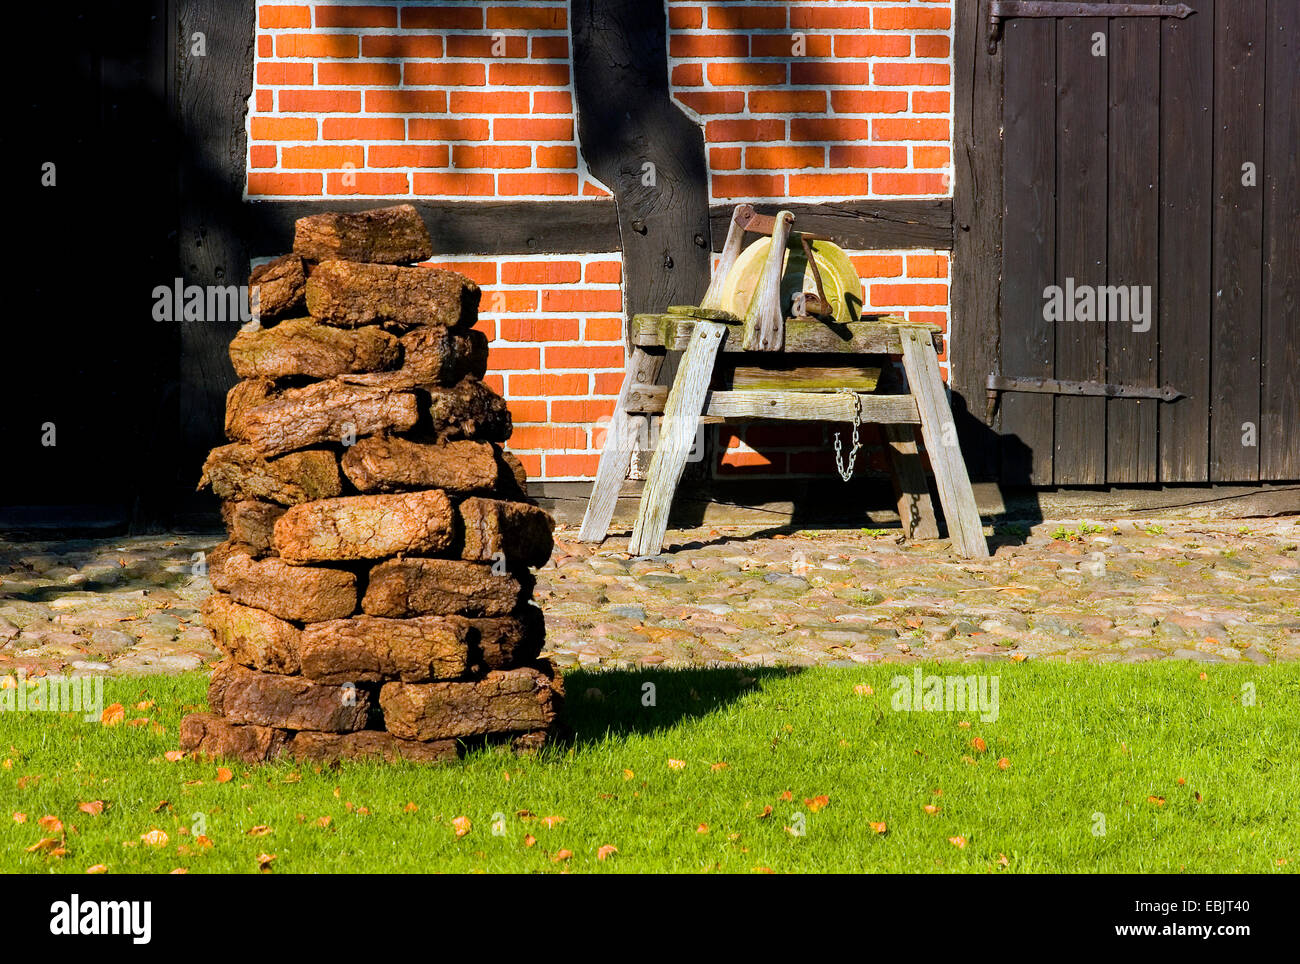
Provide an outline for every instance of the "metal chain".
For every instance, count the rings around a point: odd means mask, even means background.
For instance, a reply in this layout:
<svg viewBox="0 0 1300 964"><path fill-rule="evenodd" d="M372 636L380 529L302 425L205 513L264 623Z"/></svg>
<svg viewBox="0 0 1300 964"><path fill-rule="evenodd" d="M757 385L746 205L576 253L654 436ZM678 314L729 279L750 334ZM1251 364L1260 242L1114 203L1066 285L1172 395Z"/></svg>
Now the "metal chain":
<svg viewBox="0 0 1300 964"><path fill-rule="evenodd" d="M834 447L837 469L843 481L847 482L851 480L857 455L860 451L859 428L861 424L862 410L861 396L856 392L841 392L851 396L854 402L854 417L852 425L852 444L847 467L843 464L841 455L842 449L839 431L834 434Z"/></svg>

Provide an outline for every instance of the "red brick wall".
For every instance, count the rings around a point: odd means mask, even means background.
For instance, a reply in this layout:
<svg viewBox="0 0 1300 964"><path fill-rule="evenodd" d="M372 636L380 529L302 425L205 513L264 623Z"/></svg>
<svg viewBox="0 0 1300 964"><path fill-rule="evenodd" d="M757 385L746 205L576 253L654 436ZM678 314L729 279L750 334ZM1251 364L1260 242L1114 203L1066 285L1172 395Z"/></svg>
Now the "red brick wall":
<svg viewBox="0 0 1300 964"><path fill-rule="evenodd" d="M249 114L248 196L255 199L352 196L381 199L578 198L609 194L587 171L576 143L566 1L559 0L327 3L259 2L254 87ZM951 194L951 0L796 0L788 3L669 0L669 68L675 99L703 127L714 203L786 197L799 201L876 197L925 197ZM602 435L595 420L610 413L622 371L620 263L617 252L567 257L483 257L468 253L438 262L463 271L485 287L481 326L491 340L491 380L510 402L517 426L513 445L534 477L555 481L593 476ZM948 327L948 255L932 251L852 252L864 280L867 306ZM831 454L819 431L758 426L722 435L725 452L718 472L822 474Z"/></svg>

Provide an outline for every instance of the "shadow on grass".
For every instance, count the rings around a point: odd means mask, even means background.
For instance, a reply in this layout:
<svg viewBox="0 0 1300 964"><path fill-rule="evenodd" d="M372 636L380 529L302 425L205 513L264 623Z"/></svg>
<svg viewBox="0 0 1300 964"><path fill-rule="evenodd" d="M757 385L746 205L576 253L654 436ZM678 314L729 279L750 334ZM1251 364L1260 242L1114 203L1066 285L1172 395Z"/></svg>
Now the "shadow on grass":
<svg viewBox="0 0 1300 964"><path fill-rule="evenodd" d="M564 729L559 745L581 749L607 738L656 733L715 712L760 689L768 682L801 672L800 668L741 667L708 669L664 669L652 668L594 672L581 669L564 675L565 697L563 717Z"/></svg>

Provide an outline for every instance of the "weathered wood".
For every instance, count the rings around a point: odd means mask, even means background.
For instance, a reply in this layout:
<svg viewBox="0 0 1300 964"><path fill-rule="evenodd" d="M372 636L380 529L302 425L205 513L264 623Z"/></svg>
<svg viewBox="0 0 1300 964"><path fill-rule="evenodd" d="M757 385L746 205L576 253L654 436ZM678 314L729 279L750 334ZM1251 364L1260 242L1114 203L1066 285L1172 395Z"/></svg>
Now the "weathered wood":
<svg viewBox="0 0 1300 964"><path fill-rule="evenodd" d="M614 413L607 426L596 477L578 535L579 541L598 542L604 539L623 483L626 478L637 441L629 413L638 411L641 403L639 396L634 402L634 393L656 379L664 359L663 351L648 351L637 346L630 355Z"/></svg>
<svg viewBox="0 0 1300 964"><path fill-rule="evenodd" d="M286 506L339 495L342 490L337 458L332 452L324 450L294 452L275 458L263 458L250 445L235 443L213 449L204 464L199 489L209 485L219 498L230 501L267 500Z"/></svg>
<svg viewBox="0 0 1300 964"><path fill-rule="evenodd" d="M746 351L782 351L785 345L784 330L785 307L782 296L782 283L787 248L794 216L786 209L776 215L767 258L744 317L742 345Z"/></svg>
<svg viewBox="0 0 1300 964"><path fill-rule="evenodd" d="M323 323L349 328L380 323L395 327L440 326L444 327L471 326L476 321L481 292L478 286L464 275L439 268L409 267L341 261L328 261L317 265L307 280L306 299L309 313Z"/></svg>
<svg viewBox="0 0 1300 964"><path fill-rule="evenodd" d="M657 413L662 412L667 401L669 387L665 386L642 383L637 383L628 394L627 405L627 411L634 413L652 412Z"/></svg>
<svg viewBox="0 0 1300 964"><path fill-rule="evenodd" d="M554 520L543 509L527 504L472 496L455 507L459 522L456 547L461 558L468 561L499 562L513 568L520 566L540 567L546 564L552 553Z"/></svg>
<svg viewBox="0 0 1300 964"><path fill-rule="evenodd" d="M850 389L862 392L871 392L877 387L881 369L877 366L768 365L762 366L737 365L731 373L731 387L736 390L749 389L792 390L812 391Z"/></svg>
<svg viewBox="0 0 1300 964"><path fill-rule="evenodd" d="M300 644L302 675L320 683L375 682L397 678L406 682L422 682L460 677L469 669L469 640L473 631L469 620L459 617L426 616L403 619L363 616L312 624L301 633Z"/></svg>
<svg viewBox="0 0 1300 964"><path fill-rule="evenodd" d="M255 315L264 321L302 312L305 308L305 290L306 276L303 261L297 254L287 254L253 268L249 280L249 304Z"/></svg>
<svg viewBox="0 0 1300 964"><path fill-rule="evenodd" d="M432 243L428 230L416 209L410 203L353 213L331 212L303 217L296 222L293 252L306 260L319 262L336 260L392 264L404 264L426 260L432 255Z"/></svg>
<svg viewBox="0 0 1300 964"><path fill-rule="evenodd" d="M352 331L317 323L311 318L296 318L283 321L273 327L239 332L228 348L232 364L240 378L305 376L315 378L328 378L341 374L383 370L395 367L402 361L402 344L392 335L373 326Z"/></svg>
<svg viewBox="0 0 1300 964"><path fill-rule="evenodd" d="M1056 23L1051 20L1010 20L1005 25L1002 45L1004 68L1004 130L1003 253L1005 267L1001 296L1001 354L999 375L1053 377L1056 327L1043 319L1043 291L1054 282L1056 271L1056 217L1055 184ZM1000 400L1002 448L1002 480L1012 484L1051 484L1054 432L1054 402L1051 396L1008 392Z"/></svg>
<svg viewBox="0 0 1300 964"><path fill-rule="evenodd" d="M212 632L217 646L232 662L264 672L292 675L300 671L299 655L301 631L291 623L262 610L237 603L226 594L217 592L208 597L201 610L205 627Z"/></svg>
<svg viewBox="0 0 1300 964"><path fill-rule="evenodd" d="M298 622L311 622L343 618L355 612L357 602L357 580L353 573L337 569L288 565L277 558L254 560L243 547L224 542L208 555L209 578L214 589L228 593L233 601L268 612L282 619Z"/></svg>
<svg viewBox="0 0 1300 964"><path fill-rule="evenodd" d="M1300 202L1300 97L1296 96L1295 81L1300 75L1300 4L1273 2L1268 9L1266 61L1269 76L1266 95L1265 122L1267 155L1263 167L1265 231L1261 359L1260 479L1300 479L1300 341Z"/></svg>
<svg viewBox="0 0 1300 964"><path fill-rule="evenodd" d="M745 231L734 211L728 220L725 234L726 239L721 251L721 256L715 269L712 274L708 289L699 307L706 312L722 311L722 295L728 275L735 265L743 247ZM708 318L707 313L700 316ZM673 310L670 305L669 312Z"/></svg>
<svg viewBox="0 0 1300 964"><path fill-rule="evenodd" d="M850 250L913 248L947 249L953 247L952 200L945 198L936 199L864 200L815 204L783 204L779 206L795 214L800 231L825 237ZM721 250L727 232L726 224L733 214L733 207L718 205L710 209L714 250ZM776 205L755 203L755 210L767 214L775 213Z"/></svg>
<svg viewBox="0 0 1300 964"><path fill-rule="evenodd" d="M403 335L401 339L403 354L401 373L410 377L412 384L457 385L467 374L481 379L486 372L488 355L488 340L484 333L475 329L450 329L434 326L420 326Z"/></svg>
<svg viewBox="0 0 1300 964"><path fill-rule="evenodd" d="M671 502L696 434L699 419L712 374L714 362L727 327L716 322L696 322L680 369L669 395L638 516L629 545L629 552L635 555L652 555L661 552Z"/></svg>
<svg viewBox="0 0 1300 964"><path fill-rule="evenodd" d="M509 470L499 461L494 447L489 443L462 440L440 444L424 444L396 437L377 436L360 440L346 451L341 461L343 472L359 492L385 492L412 489L441 489L458 494L493 491L501 483L503 473Z"/></svg>
<svg viewBox="0 0 1300 964"><path fill-rule="evenodd" d="M185 751L217 758L236 759L246 763L259 763L274 759L282 754L293 735L291 731L264 726L233 724L216 713L192 713L183 718L179 727L179 746Z"/></svg>
<svg viewBox="0 0 1300 964"><path fill-rule="evenodd" d="M1002 44L994 55L987 52L988 0L954 5L953 246L950 301L952 330L959 333L949 348L952 403L962 444L974 477L996 479L1000 471L1000 447L992 442L983 379L997 370L1000 332L999 300L1002 276L1003 157L1002 152L1003 80Z"/></svg>
<svg viewBox="0 0 1300 964"><path fill-rule="evenodd" d="M704 403L703 414L715 418L728 420L761 419L849 422L853 420L855 409L852 394L747 390L743 391L718 391L710 393ZM859 394L863 422L886 424L914 424L918 422L917 405L910 396Z"/></svg>
<svg viewBox="0 0 1300 964"><path fill-rule="evenodd" d="M280 727L285 729L336 732L349 732L365 728L371 709L371 693L360 687L317 684L301 677L256 672L237 665L231 668L220 697L220 712L230 723Z"/></svg>
<svg viewBox="0 0 1300 964"><path fill-rule="evenodd" d="M877 316L872 319L854 322L845 325L819 320L789 318L785 319L785 352L792 353L901 354L901 343L898 336L898 325L907 323L902 319L890 316ZM683 352L689 344L695 320L671 315L646 315L635 316L634 327L636 344L645 347L659 347ZM727 353L744 352L739 331L732 331L725 340L721 350ZM937 328L923 326L930 331L937 350L943 347L943 335ZM732 330L739 326L727 325Z"/></svg>
<svg viewBox="0 0 1300 964"><path fill-rule="evenodd" d="M1159 318L1160 342L1158 368L1162 379L1188 395L1176 404L1159 406L1159 477L1162 482L1206 482L1209 477L1211 275L1214 112L1214 0L1186 0L1197 12L1188 18L1161 21L1160 177Z"/></svg>
<svg viewBox="0 0 1300 964"><path fill-rule="evenodd" d="M361 495L319 500L292 507L275 522L273 544L281 559L290 563L330 562L360 560L376 560L399 554L436 554L451 545L454 529L453 509L445 492L436 490L384 495Z"/></svg>
<svg viewBox="0 0 1300 964"><path fill-rule="evenodd" d="M231 542L246 546L259 556L273 553L272 536L274 523L285 510L285 506L261 501L246 500L234 502L222 502L222 519Z"/></svg>
<svg viewBox="0 0 1300 964"><path fill-rule="evenodd" d="M381 688L380 701L387 729L400 738L418 740L458 739L483 735L547 729L554 721L558 707L557 695L549 677L534 668L521 668L516 670L493 672L478 682L450 682L425 684L387 683Z"/></svg>
<svg viewBox="0 0 1300 964"><path fill-rule="evenodd" d="M337 379L298 389L291 389L243 413L235 429L241 440L247 442L261 454L271 456L310 446L340 442L382 431L401 431L413 428L419 420L420 414L416 396L412 393L380 388L371 389L349 385Z"/></svg>
<svg viewBox="0 0 1300 964"><path fill-rule="evenodd" d="M494 566L457 560L416 558L388 560L372 568L362 604L363 611L369 615L399 618L420 615L463 615L473 617L505 616L514 611L524 594L531 591L531 579L524 573L497 572Z"/></svg>
<svg viewBox="0 0 1300 964"><path fill-rule="evenodd" d="M910 425L888 424L884 428L891 471L891 479L895 493L901 525L906 536L910 539L920 540L937 539L939 535L938 525L925 475L922 467L914 431Z"/></svg>
<svg viewBox="0 0 1300 964"><path fill-rule="evenodd" d="M933 347L916 329L906 328L901 331L903 339L903 363L919 414L923 438L935 475L936 485L954 547L961 556L968 558L987 558L989 554L980 518L959 444Z"/></svg>
<svg viewBox="0 0 1300 964"><path fill-rule="evenodd" d="M1161 328L1155 313L1159 300L1159 156L1153 145L1159 145L1159 129L1160 91L1160 21L1146 18L1117 18L1111 23L1108 56L1110 67L1110 115L1109 202L1106 284L1149 290L1149 330L1141 331L1137 322L1106 325L1107 381L1118 384L1158 386L1157 351ZM1157 481L1157 413L1160 403L1153 399L1111 399L1106 402L1106 480L1111 483L1143 483Z"/></svg>

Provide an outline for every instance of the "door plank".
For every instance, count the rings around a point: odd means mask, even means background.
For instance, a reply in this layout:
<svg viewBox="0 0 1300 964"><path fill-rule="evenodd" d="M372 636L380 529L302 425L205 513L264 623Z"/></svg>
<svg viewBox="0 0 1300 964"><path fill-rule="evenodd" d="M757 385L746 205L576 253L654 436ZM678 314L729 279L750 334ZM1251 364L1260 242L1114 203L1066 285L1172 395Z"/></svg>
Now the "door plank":
<svg viewBox="0 0 1300 964"><path fill-rule="evenodd" d="M1107 237L1107 133L1108 58L1093 54L1096 37L1108 34L1107 20L1092 18L1065 18L1058 23L1057 194L1057 285L1066 286L1069 278L1077 285L1104 286L1106 279ZM1055 445L1053 476L1055 484L1098 484L1105 481L1106 425L1106 401L1095 397L1057 397L1055 404ZM1057 322L1055 377L1073 380L1105 380L1107 324L1099 320Z"/></svg>
<svg viewBox="0 0 1300 964"><path fill-rule="evenodd" d="M1157 19L1116 17L1110 28L1110 152L1107 284L1129 289L1131 322L1112 321L1107 324L1107 379L1113 383L1158 386L1157 349L1160 328L1154 312L1158 303L1159 184L1160 27ZM1153 399L1110 399L1106 401L1107 417L1106 481L1113 483L1143 483L1157 480L1157 413L1160 402ZM1145 306L1145 319L1138 321L1133 295Z"/></svg>
<svg viewBox="0 0 1300 964"><path fill-rule="evenodd" d="M1212 269L1213 109L1215 0L1186 0L1197 12L1186 19L1168 19L1161 22L1160 168L1159 333L1159 383L1172 385L1187 395L1175 404L1159 405L1159 476L1161 483L1208 481L1210 397L1210 334Z"/></svg>
<svg viewBox="0 0 1300 964"><path fill-rule="evenodd" d="M1003 237L1004 269L1001 322L1001 371L1002 375L1052 377L1056 327L1043 320L1043 289L1052 283L1055 272L1055 190L1056 24L1055 20L1012 20L1005 23L1003 44L1004 82L1004 182ZM1051 484L1053 474L1053 403L1050 396L1008 392L1001 398L1002 479L1005 484Z"/></svg>
<svg viewBox="0 0 1300 964"><path fill-rule="evenodd" d="M1219 0L1217 7L1215 63L1215 103L1212 333L1210 479L1215 482L1250 481L1259 478L1260 370L1263 187L1243 185L1243 164L1253 164L1258 176L1264 168L1265 0Z"/></svg>
<svg viewBox="0 0 1300 964"><path fill-rule="evenodd" d="M1267 53L1268 82L1265 96L1264 251L1261 413L1260 440L1261 480L1300 480L1300 337L1300 148L1300 99L1294 87L1300 73L1300 5L1293 0L1272 0L1268 6Z"/></svg>

